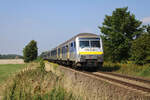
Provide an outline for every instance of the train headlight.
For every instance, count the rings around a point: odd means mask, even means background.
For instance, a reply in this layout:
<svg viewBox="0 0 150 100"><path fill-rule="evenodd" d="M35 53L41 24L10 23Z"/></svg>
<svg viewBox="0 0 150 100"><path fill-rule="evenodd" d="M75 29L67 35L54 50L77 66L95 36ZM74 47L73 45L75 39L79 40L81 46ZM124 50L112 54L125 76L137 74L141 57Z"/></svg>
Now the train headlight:
<svg viewBox="0 0 150 100"><path fill-rule="evenodd" d="M103 59L103 55L98 55L97 58L99 59Z"/></svg>

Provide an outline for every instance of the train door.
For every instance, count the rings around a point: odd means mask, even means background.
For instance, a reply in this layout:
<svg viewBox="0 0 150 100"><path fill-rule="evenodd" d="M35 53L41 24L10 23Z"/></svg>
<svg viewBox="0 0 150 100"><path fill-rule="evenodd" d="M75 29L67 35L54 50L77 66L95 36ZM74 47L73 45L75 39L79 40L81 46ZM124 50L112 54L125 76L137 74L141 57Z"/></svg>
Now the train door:
<svg viewBox="0 0 150 100"><path fill-rule="evenodd" d="M69 46L67 44L66 48L67 52L66 54L68 55L66 56L68 60L69 58Z"/></svg>
<svg viewBox="0 0 150 100"><path fill-rule="evenodd" d="M74 61L76 58L76 42L74 40L73 44L73 48L72 57Z"/></svg>
<svg viewBox="0 0 150 100"><path fill-rule="evenodd" d="M73 43L72 41L69 45L69 59L72 60L73 56Z"/></svg>

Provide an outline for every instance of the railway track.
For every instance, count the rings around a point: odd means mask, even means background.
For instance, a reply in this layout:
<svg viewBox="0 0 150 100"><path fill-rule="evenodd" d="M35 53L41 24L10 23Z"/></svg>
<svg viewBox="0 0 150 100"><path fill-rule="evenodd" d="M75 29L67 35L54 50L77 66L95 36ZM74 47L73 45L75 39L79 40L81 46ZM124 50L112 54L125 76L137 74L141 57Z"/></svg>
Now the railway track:
<svg viewBox="0 0 150 100"><path fill-rule="evenodd" d="M148 96L150 96L150 80L148 80L140 78L128 76L114 73L108 72L89 72L81 70L75 70L69 67L66 67L64 66L65 69L81 73L85 74L91 77L94 77L98 79L103 80L107 82L112 83L116 85L118 85L122 87L130 89L138 92L143 93Z"/></svg>
<svg viewBox="0 0 150 100"><path fill-rule="evenodd" d="M150 96L150 80L148 80L136 77L129 76L115 73L109 72L99 72L101 71L95 72L89 72L82 70L78 70L79 72L84 73L97 78L104 80L111 83L114 83L123 87L128 88L132 90L140 92L146 94L148 96Z"/></svg>
<svg viewBox="0 0 150 100"><path fill-rule="evenodd" d="M147 80L139 78L132 77L118 74L107 72L92 72L87 74L90 74L96 77L101 78L108 81L109 82L113 82L119 84L123 86L134 90L139 91L143 93L145 93L149 95L150 95L150 80Z"/></svg>

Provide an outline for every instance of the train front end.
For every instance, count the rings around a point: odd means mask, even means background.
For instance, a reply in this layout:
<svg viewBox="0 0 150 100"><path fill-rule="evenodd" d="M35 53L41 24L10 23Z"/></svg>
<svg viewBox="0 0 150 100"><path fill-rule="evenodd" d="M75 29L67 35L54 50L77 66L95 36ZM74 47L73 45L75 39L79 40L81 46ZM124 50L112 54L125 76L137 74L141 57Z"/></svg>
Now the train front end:
<svg viewBox="0 0 150 100"><path fill-rule="evenodd" d="M103 54L104 56L103 52L102 41L100 37L101 36L96 36L98 37L79 37L76 39L77 43L77 61L81 66L86 67L94 67L98 68L102 66L103 62Z"/></svg>

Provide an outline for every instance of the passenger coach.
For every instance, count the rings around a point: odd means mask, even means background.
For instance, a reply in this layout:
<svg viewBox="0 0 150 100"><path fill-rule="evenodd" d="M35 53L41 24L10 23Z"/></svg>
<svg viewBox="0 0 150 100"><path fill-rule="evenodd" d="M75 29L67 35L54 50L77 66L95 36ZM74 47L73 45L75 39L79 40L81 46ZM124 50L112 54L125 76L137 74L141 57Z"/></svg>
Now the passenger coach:
<svg viewBox="0 0 150 100"><path fill-rule="evenodd" d="M102 41L99 35L98 35L91 33L81 33L77 35L63 43L58 46L50 51L49 52L46 59L50 59L48 60L62 64L73 66L80 67L78 66L86 67L90 67L97 68L102 66L103 62L103 52Z"/></svg>

